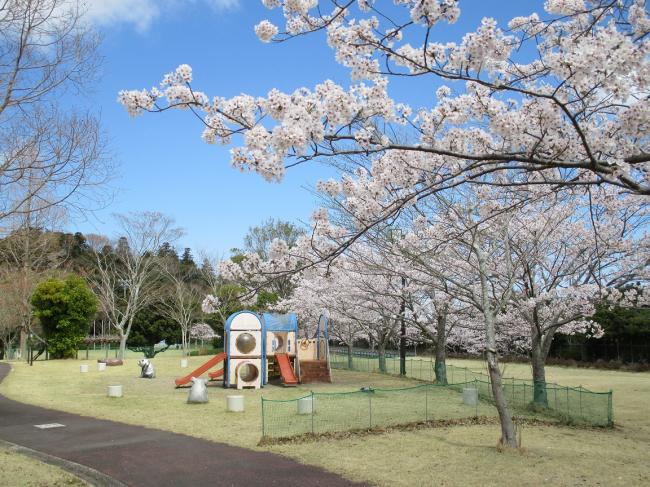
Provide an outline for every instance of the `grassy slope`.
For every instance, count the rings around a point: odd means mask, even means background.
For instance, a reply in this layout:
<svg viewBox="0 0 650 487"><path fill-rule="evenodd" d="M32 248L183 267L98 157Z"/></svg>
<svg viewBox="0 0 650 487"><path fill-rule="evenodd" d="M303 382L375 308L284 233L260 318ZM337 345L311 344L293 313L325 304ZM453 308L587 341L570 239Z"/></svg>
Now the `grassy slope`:
<svg viewBox="0 0 650 487"><path fill-rule="evenodd" d="M87 483L68 473L55 466L47 464L27 456L5 448L0 447L0 485L8 487L58 487L69 486L80 487L87 486Z"/></svg>
<svg viewBox="0 0 650 487"><path fill-rule="evenodd" d="M650 374L550 367L547 379L566 385L580 385L595 390L614 389L615 420L618 426L613 430L584 430L568 428L524 427L523 439L527 454L498 453L495 448L499 435L497 426L453 427L297 444L278 445L267 448L307 463L316 464L349 477L382 485L484 485L505 482L515 485L537 485L548 482L558 485L640 485L650 483L650 466L646 465L650 440L650 416L645 412L650 398ZM23 364L14 364L15 370L0 387L0 392L15 399L63 410L166 429L205 438L254 448L260 436L260 391L245 391L247 412L243 414L224 413L225 396L231 392L217 387L210 389L211 402L206 405L186 405L187 390L173 390L172 378L180 375L177 357L161 355L155 359L159 378L153 381L139 379L135 360L129 360L124 367L110 368L104 373L98 373L92 363L89 375L79 375L79 361L38 362L31 368ZM398 387L413 383L392 377L340 371L335 374L335 384L291 389L268 387L262 391L263 397L281 399L299 396L310 390L353 390L363 385L382 387ZM119 382L124 385L125 397L117 401L105 398L106 385ZM504 375L530 378L529 366L509 363ZM452 361L456 365L482 370L484 365L477 361ZM206 358L192 357L189 366L198 366Z"/></svg>

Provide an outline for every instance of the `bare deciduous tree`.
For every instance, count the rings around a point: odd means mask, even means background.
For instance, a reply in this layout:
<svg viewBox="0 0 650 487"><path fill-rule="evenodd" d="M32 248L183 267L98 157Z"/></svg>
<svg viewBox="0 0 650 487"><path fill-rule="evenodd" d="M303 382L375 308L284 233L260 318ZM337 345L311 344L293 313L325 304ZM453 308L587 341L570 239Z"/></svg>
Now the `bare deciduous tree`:
<svg viewBox="0 0 650 487"><path fill-rule="evenodd" d="M191 325L200 315L201 310L200 305L203 295L199 287L188 281L187 276L181 270L176 262L170 261L165 262L161 262L162 273L167 283L167 291L161 297L159 303L159 307L163 314L176 323L181 328L183 356L189 355L189 334Z"/></svg>
<svg viewBox="0 0 650 487"><path fill-rule="evenodd" d="M121 237L111 247L111 241L105 237L94 235L88 236L88 241L93 250L96 262L96 270L90 280L99 299L101 308L110 324L118 332L120 340L119 358L123 358L128 337L136 314L157 299L162 283L156 252L164 242L173 242L181 236L182 231L174 225L173 219L156 212L141 212L127 215L115 215L121 230Z"/></svg>
<svg viewBox="0 0 650 487"><path fill-rule="evenodd" d="M83 10L77 0L5 0L0 3L0 220L12 214L25 214L35 210L57 205L80 209L104 195L97 191L109 178L111 170L105 151L99 121L92 113L63 106L61 101L66 96L82 96L85 90L94 80L98 65L98 37L83 20Z"/></svg>

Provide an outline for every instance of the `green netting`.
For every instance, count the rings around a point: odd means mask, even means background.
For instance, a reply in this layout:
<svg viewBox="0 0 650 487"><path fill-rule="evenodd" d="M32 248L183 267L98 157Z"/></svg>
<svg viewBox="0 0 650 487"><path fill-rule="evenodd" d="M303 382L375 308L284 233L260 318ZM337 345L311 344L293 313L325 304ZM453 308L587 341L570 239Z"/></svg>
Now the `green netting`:
<svg viewBox="0 0 650 487"><path fill-rule="evenodd" d="M582 387L574 388L551 383L535 383L529 380L510 378L502 378L502 386L509 406L520 414L535 414L569 423L573 423L600 426L611 426L613 422L612 392L593 392ZM491 402L493 398L488 374L446 364L447 387L459 391L462 384L475 381L479 390L481 399ZM378 358L367 352L360 354L355 352L351 358L351 364L347 353L333 351L331 355L331 368L345 369L369 372L380 372ZM406 373L407 377L430 382L435 382L435 363L427 358L406 358ZM399 374L399 357L391 355L386 358L386 373Z"/></svg>
<svg viewBox="0 0 650 487"><path fill-rule="evenodd" d="M290 437L306 433L318 434L356 430L362 430L436 420L464 419L480 416L495 416L495 411L492 405L485 401L480 401L474 406L465 405L460 394L451 388L434 384L424 384L414 387L394 389L374 389L370 391L358 391L338 393L312 393L301 398L285 401L262 399L263 436L274 438ZM465 387L475 387L475 383L467 383Z"/></svg>
<svg viewBox="0 0 650 487"><path fill-rule="evenodd" d="M435 384L434 362L427 359L406 359L406 375L411 378L426 381L422 385L397 389L378 389L340 393L313 393L300 398L283 401L262 399L262 433L264 437L282 438L310 433L317 434L375 428L433 420L459 420L480 416L496 417L490 380L488 374L450 365L446 366L447 384ZM535 384L531 381L504 377L502 387L509 407L516 415L555 420L568 423L602 426L611 426L613 422L612 392L598 393L580 387L572 388L550 383ZM349 355L335 352L331 354L331 368L380 373L378 358L366 353ZM479 403L475 406L465 406L462 396L463 389L478 388ZM384 373L399 374L399 357L388 356Z"/></svg>

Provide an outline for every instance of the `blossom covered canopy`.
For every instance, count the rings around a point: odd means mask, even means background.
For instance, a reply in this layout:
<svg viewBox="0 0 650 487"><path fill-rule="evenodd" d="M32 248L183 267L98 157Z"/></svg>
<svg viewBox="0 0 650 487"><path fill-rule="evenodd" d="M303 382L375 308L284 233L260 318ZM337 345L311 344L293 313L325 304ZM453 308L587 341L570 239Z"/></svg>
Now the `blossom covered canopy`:
<svg viewBox="0 0 650 487"><path fill-rule="evenodd" d="M265 19L254 28L262 41L282 40L324 30L338 62L350 69L352 83L348 88L326 80L312 88L300 87L290 94L272 88L264 98L244 94L231 98L211 97L193 87L191 67L183 65L164 77L158 89L120 92L119 100L132 115L171 108L189 108L204 121L203 139L209 143L232 144L234 137L243 144L230 150L233 167L255 171L271 182L282 180L288 162L360 154L373 157L370 169L329 183L326 191L342 196L347 206L362 220L384 218L408 202L465 182L483 182L487 175L507 170L520 175L516 184L538 185L557 184L578 186L607 183L638 194L650 194L650 105L647 100L650 93L650 19L643 0L616 2L600 0L549 0L544 3L545 13L513 18L505 30L489 17L457 42L435 42L436 25L442 22L454 23L460 15L460 2L453 0L394 0L394 8L373 0L338 2L311 0L262 0L269 9L282 8L284 27ZM433 77L448 84L438 89L434 106L414 109L390 97L388 80L392 77ZM390 127L402 126L408 134L408 143L393 140ZM536 55L521 55L533 49Z"/></svg>

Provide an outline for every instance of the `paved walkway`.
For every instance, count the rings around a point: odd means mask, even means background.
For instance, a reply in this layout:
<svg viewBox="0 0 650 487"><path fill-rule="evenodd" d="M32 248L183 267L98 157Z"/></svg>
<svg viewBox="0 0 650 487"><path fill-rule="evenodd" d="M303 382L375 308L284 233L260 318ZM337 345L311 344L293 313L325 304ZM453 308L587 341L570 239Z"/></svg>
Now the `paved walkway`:
<svg viewBox="0 0 650 487"><path fill-rule="evenodd" d="M316 467L304 465L272 453L260 452L153 429L75 415L16 402L0 395L0 439L92 468L126 485L141 487L152 486L226 486L267 487L272 486L329 487L360 486ZM10 371L10 365L0 362L0 382ZM59 423L66 427L39 429L33 425Z"/></svg>

